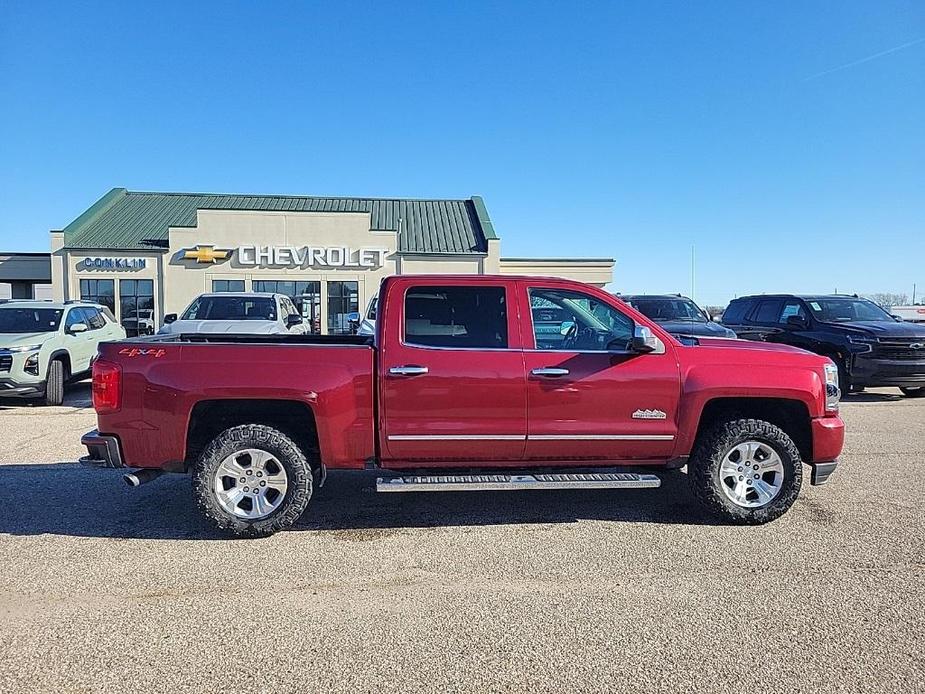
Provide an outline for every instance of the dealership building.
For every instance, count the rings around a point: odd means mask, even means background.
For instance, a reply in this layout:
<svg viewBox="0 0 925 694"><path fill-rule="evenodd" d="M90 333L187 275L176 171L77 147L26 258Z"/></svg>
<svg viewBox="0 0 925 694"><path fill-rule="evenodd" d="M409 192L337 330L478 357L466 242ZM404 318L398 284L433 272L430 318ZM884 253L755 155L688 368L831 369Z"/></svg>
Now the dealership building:
<svg viewBox="0 0 925 694"><path fill-rule="evenodd" d="M160 326L166 314L182 312L196 296L205 292L249 291L282 293L291 296L307 321L318 332L329 334L350 332L349 313L363 310L385 276L396 274L523 274L566 277L602 286L613 281L614 260L603 258L564 259L502 258L500 242L481 197L438 200L136 192L116 187L62 230L51 232L51 285L55 300L84 299L108 305L130 333L139 325Z"/></svg>

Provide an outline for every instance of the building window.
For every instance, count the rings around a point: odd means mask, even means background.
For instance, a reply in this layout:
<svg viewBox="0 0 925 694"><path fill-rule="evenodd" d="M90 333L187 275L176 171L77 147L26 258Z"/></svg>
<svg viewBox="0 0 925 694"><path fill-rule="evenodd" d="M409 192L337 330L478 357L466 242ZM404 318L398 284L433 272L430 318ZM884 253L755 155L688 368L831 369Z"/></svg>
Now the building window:
<svg viewBox="0 0 925 694"><path fill-rule="evenodd" d="M327 326L329 334L348 334L353 332L354 327L346 317L351 313L358 312L359 307L358 298L358 281L328 281L327 286Z"/></svg>
<svg viewBox="0 0 925 694"><path fill-rule="evenodd" d="M145 280L123 279L120 283L120 310L119 319L129 337L141 335L153 334L155 330L154 307L154 294L153 280Z"/></svg>
<svg viewBox="0 0 925 694"><path fill-rule="evenodd" d="M313 334L319 334L321 330L321 283L317 281L263 280L254 280L252 284L254 292L278 293L290 297Z"/></svg>
<svg viewBox="0 0 925 694"><path fill-rule="evenodd" d="M81 300L96 303L107 307L111 312L115 311L114 280L110 279L80 279L80 296Z"/></svg>
<svg viewBox="0 0 925 694"><path fill-rule="evenodd" d="M245 284L244 280L212 280L212 293L238 292L245 292Z"/></svg>

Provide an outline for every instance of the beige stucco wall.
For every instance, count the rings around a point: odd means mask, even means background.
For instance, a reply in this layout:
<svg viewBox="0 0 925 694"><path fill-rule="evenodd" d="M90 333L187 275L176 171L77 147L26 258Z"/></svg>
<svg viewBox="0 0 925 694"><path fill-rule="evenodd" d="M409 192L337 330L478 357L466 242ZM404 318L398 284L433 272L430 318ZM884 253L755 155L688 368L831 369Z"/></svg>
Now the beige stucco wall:
<svg viewBox="0 0 925 694"><path fill-rule="evenodd" d="M508 259L500 258L499 274L558 277L574 280L602 287L613 282L614 261L609 260L525 259Z"/></svg>

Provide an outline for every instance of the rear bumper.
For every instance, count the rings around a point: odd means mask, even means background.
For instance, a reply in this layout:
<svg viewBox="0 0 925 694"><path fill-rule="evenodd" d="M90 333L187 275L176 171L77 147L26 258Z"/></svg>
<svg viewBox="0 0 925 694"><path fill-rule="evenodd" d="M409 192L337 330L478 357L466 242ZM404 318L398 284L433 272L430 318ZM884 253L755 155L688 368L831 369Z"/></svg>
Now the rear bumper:
<svg viewBox="0 0 925 694"><path fill-rule="evenodd" d="M113 436L101 435L96 429L82 436L81 443L88 449L88 455L80 458L79 462L83 465L94 467L121 468L125 467L122 457L118 439Z"/></svg>

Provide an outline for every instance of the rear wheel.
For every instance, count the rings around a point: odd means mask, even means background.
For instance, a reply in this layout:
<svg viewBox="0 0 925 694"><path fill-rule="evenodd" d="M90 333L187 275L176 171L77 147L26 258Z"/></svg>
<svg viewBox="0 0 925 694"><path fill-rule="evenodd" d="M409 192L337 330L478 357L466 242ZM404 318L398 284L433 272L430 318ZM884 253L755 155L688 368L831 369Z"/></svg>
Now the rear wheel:
<svg viewBox="0 0 925 694"><path fill-rule="evenodd" d="M302 450L282 432L266 425L242 425L225 430L206 447L193 469L193 489L197 504L203 515L219 529L243 537L257 537L269 535L293 525L305 510L312 495L313 483L311 467Z"/></svg>
<svg viewBox="0 0 925 694"><path fill-rule="evenodd" d="M798 450L788 435L778 427L766 421L751 419L722 422L714 426L699 438L688 464L688 477L695 496L713 514L729 522L739 524L761 524L776 519L787 511L798 496L802 480L802 461Z"/></svg>
<svg viewBox="0 0 925 694"><path fill-rule="evenodd" d="M915 398L921 397L925 397L925 386L918 387L901 387L900 390L906 397Z"/></svg>
<svg viewBox="0 0 925 694"><path fill-rule="evenodd" d="M55 359L49 362L45 390L45 404L53 406L62 405L64 396L64 385L66 378L66 370L64 362L60 359Z"/></svg>

